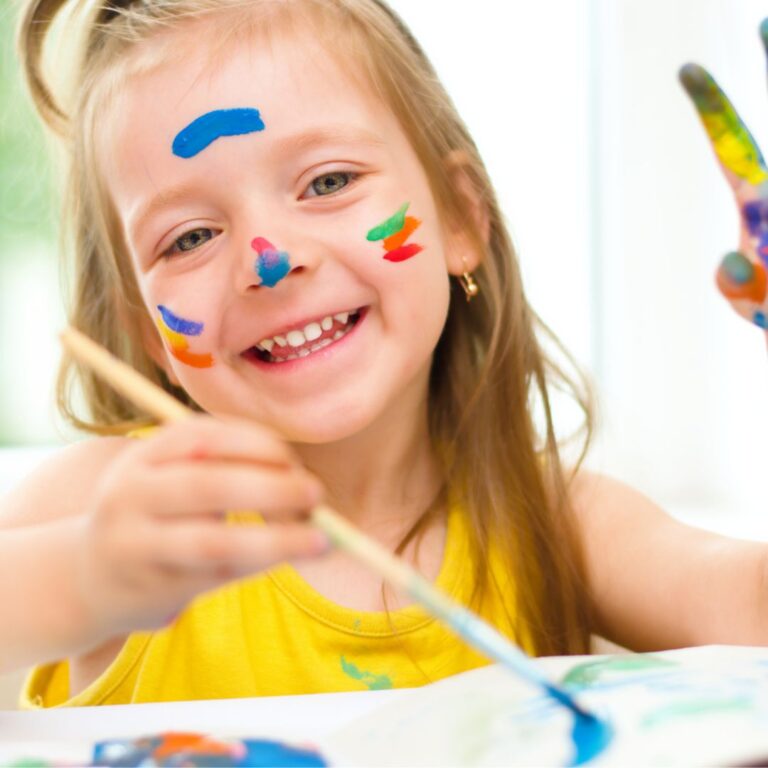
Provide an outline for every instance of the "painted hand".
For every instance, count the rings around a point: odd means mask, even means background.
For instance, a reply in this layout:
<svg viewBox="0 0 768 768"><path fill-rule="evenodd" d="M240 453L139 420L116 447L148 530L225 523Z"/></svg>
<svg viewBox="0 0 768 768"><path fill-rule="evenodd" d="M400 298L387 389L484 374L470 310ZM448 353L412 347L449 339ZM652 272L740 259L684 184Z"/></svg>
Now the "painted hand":
<svg viewBox="0 0 768 768"><path fill-rule="evenodd" d="M767 286L768 264L768 169L759 147L727 97L707 71L697 64L687 64L680 71L679 76L703 123L722 169L734 193L741 218L739 250L726 254L718 269L716 279L719 290L741 316L768 331L768 305ZM768 18L760 26L762 40L768 55Z"/></svg>

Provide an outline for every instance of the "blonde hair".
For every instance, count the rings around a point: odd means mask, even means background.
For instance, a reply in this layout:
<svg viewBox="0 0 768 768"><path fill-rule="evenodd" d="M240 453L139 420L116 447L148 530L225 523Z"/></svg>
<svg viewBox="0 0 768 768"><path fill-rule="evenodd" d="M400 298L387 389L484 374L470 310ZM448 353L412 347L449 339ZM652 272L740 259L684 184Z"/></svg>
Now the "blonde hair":
<svg viewBox="0 0 768 768"><path fill-rule="evenodd" d="M232 12L253 31L267 13L270 23L260 25L262 35L280 21L312 22L313 30L331 32L345 40L345 54L356 56L363 73L398 118L426 173L443 222L463 223L484 258L475 275L481 294L469 305L454 282L447 321L434 354L429 397L430 434L444 473L445 489L465 508L471 522L476 598L500 586L486 566L491 547L501 552L514 588L515 623L529 648L538 654L587 652L592 619L581 546L568 494L570 478L562 466L550 403L551 386L570 392L584 412L584 441L577 467L590 440L592 421L588 387L574 383L544 350L536 330L561 347L531 309L524 294L516 255L486 170L472 140L423 51L399 18L380 0L124 0L102 7L74 0L28 0L19 31L20 50L32 96L44 121L64 141L70 160L63 210L74 250L76 278L70 322L191 406L187 394L171 385L143 347L140 330L147 317L110 202L95 172L96 114L103 114L104 98L125 74L126 54L147 39L194 19L220 20ZM59 406L76 426L96 433L123 432L150 418L71 360L63 359L59 382ZM56 99L43 71L44 50L64 6L73 15L66 30L84 29L72 91L66 104ZM446 159L458 157L489 217L489 238L481 235ZM90 418L79 416L72 407L71 382L81 386ZM535 400L542 408L544 428L537 432L533 414ZM401 546L418 534L422 517ZM245 28L239 23L221 27L225 30Z"/></svg>

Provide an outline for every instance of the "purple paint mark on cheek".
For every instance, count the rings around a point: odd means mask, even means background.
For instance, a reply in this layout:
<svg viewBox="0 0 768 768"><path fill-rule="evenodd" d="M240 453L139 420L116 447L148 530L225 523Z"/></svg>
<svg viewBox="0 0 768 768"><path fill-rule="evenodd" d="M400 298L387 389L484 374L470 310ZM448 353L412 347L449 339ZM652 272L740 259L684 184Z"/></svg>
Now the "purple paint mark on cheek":
<svg viewBox="0 0 768 768"><path fill-rule="evenodd" d="M273 287L291 271L290 258L287 252L278 250L266 238L256 237L251 241L251 246L258 254L254 267L264 286Z"/></svg>

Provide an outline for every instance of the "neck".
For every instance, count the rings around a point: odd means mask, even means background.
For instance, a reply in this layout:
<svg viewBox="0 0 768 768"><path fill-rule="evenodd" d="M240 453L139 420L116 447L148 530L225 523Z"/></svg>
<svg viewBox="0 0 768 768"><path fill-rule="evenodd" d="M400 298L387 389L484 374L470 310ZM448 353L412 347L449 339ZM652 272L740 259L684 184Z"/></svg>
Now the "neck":
<svg viewBox="0 0 768 768"><path fill-rule="evenodd" d="M323 481L328 492L327 502L338 512L363 529L386 538L408 528L432 502L441 485L441 473L428 433L426 397L420 397L405 405L401 400L397 409L389 409L362 431L336 442L320 445L303 444L295 446L307 467Z"/></svg>

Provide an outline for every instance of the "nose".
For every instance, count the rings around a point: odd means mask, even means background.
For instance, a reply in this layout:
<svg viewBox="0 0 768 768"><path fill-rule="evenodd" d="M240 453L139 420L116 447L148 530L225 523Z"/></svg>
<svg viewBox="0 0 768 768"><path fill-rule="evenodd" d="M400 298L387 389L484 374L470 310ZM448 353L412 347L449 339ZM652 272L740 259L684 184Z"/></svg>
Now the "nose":
<svg viewBox="0 0 768 768"><path fill-rule="evenodd" d="M257 287L273 288L292 273L296 273L303 270L303 267L289 251L274 244L280 241L270 240L262 236L258 236L251 239L246 263L241 268L243 272L241 286L248 290Z"/></svg>
<svg viewBox="0 0 768 768"><path fill-rule="evenodd" d="M278 250L268 239L261 237L255 237L251 242L251 247L255 254L254 270L258 275L263 286L274 287L277 283L288 275L291 270L290 254L286 251Z"/></svg>

